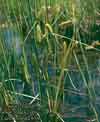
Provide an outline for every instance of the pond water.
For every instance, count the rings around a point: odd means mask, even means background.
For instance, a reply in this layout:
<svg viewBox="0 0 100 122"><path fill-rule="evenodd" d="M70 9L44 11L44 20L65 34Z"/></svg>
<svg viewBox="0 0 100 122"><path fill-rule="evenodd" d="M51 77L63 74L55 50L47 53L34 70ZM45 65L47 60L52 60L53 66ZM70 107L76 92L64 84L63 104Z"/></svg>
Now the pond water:
<svg viewBox="0 0 100 122"><path fill-rule="evenodd" d="M2 28L1 35L3 38L6 48L11 52L15 52L16 56L20 56L21 54L21 39L18 32L17 32L12 28L6 29L8 28L4 28L3 30Z"/></svg>
<svg viewBox="0 0 100 122"><path fill-rule="evenodd" d="M85 81L83 80L82 75L79 70L77 66L74 55L73 58L69 66L69 70L66 74L65 72L65 84L64 88L65 90L65 94L64 99L65 99L64 103L64 107L62 109L63 114L64 118L70 122L76 122L74 121L81 122L88 122L90 118L88 118L90 103L89 99L87 95L87 90L85 85ZM79 54L77 57L80 63L80 65L84 74L85 78L86 82L90 81L90 88L91 86L94 90L92 93L95 91L95 95L96 97L94 103L96 107L97 111L100 117L100 114L100 76L100 52L87 51L85 57L86 55L86 58L88 66L88 71L84 61L83 56ZM19 33L12 31L12 29L4 29L2 32L5 42L7 48L11 50L15 49L16 53L17 56L20 57L22 49L21 50ZM17 91L20 92L20 91L23 92L24 88L22 85L24 84L19 82L15 85ZM52 77L55 73L54 69L50 66L48 67L49 77ZM34 88L36 92L35 94L39 93L38 92L37 85L37 80L34 85L35 85ZM32 89L32 87L28 87L31 89ZM30 66L31 68L31 65Z"/></svg>
<svg viewBox="0 0 100 122"><path fill-rule="evenodd" d="M68 69L70 70L66 73L65 83L64 88L65 86L65 101L63 109L63 111L65 118L68 118L69 122L74 122L76 120L78 122L84 122L89 121L89 119L92 119L93 115L94 115L93 108L90 107L91 101L88 94L87 93L86 82L87 82L92 95L93 95L93 106L96 107L97 113L98 111L98 116L100 116L100 109L99 111L100 103L100 90L99 92L100 86L100 52L94 51L86 51L85 54L85 62L82 54L78 54L76 55L79 62L77 63L79 63L77 66L76 60L73 54L73 57L71 61ZM81 67L82 73L80 72L78 65ZM91 113L91 117L89 118L89 114ZM84 77L83 79L82 72L84 75ZM87 62L87 66L86 68L86 64Z"/></svg>

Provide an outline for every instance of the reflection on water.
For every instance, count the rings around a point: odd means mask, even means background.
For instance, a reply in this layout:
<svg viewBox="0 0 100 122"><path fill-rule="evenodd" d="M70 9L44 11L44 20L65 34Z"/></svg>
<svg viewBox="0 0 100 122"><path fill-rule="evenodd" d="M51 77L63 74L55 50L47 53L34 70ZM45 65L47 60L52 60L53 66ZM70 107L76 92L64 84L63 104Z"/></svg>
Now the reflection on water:
<svg viewBox="0 0 100 122"><path fill-rule="evenodd" d="M16 55L19 56L21 55L21 40L19 36L19 33L14 30L15 29L11 28L7 29L9 28L3 28L1 32L1 34L3 38L6 48L10 51L15 52Z"/></svg>

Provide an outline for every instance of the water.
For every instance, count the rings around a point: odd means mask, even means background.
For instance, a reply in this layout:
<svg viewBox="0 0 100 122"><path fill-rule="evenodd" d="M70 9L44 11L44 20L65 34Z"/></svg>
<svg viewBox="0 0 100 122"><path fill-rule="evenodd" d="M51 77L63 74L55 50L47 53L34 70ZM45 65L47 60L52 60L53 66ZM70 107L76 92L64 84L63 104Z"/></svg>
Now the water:
<svg viewBox="0 0 100 122"><path fill-rule="evenodd" d="M66 121L68 120L70 122L76 122L74 121L81 122L87 121L91 118L88 118L88 114L91 113L91 115L94 115L93 111L92 113L90 112L94 110L89 109L90 105L90 103L89 98L87 94L87 90L83 79L77 66L74 56L73 57L69 66L69 71L66 73L65 71L65 87L64 85L65 93L64 100L64 105L62 109L63 115ZM78 59L85 77L86 82L91 82L90 87L93 87L94 91L92 91L92 93L93 95L95 90L95 92L96 98L94 102L97 109L98 114L100 115L100 109L99 111L100 105L100 91L99 93L100 85L100 53L98 52L93 52L89 51L91 52L85 52L86 54L86 58L88 65L88 71L86 68L83 58L81 54L78 54ZM15 32L11 29L4 29L3 31L3 35L5 42L6 47L11 51L15 50L17 56L20 57L22 52L20 41L21 40L18 32ZM55 73L55 69L53 69L52 65L49 65L48 68L48 74L51 79L53 78L55 81L55 77L54 76L56 72ZM19 92L23 93L23 92L25 89L22 83L15 81L19 84L14 85L15 88L17 92ZM35 92L36 95L38 92L38 85L37 80L36 80L34 78L32 79L35 80L34 86ZM32 65L30 64L29 69L31 71L33 71L31 68ZM43 86L44 91L45 93L45 86ZM30 89L32 89L32 87L27 87ZM28 62L31 63L32 62L28 60ZM44 83L45 83L45 81L41 81ZM33 75L34 77L34 72L33 73L32 77ZM31 92L33 91L31 90L30 90Z"/></svg>
<svg viewBox="0 0 100 122"><path fill-rule="evenodd" d="M7 28L3 28L1 32L1 34L3 38L5 45L6 48L11 52L15 53L18 58L20 56L22 51L21 48L21 39L18 32L14 30L14 28L9 27L9 29Z"/></svg>
<svg viewBox="0 0 100 122"><path fill-rule="evenodd" d="M84 72L85 82L84 81L75 61L74 56L69 68L70 70L68 72L69 76L68 74L65 81L65 90L66 88L65 95L65 100L63 112L69 117L64 117L67 118L68 118L69 122L72 122L76 120L78 122L78 121L81 122L87 121L93 117L94 115L93 109L92 109L90 105L92 101L90 99L88 93L87 95L87 91L85 83L86 82L88 83L91 93L94 98L93 99L93 105L96 109L99 117L100 115L100 109L99 111L100 105L100 91L99 93L100 85L100 53L98 52L86 52L86 58L88 66L88 71L87 69L83 59L82 55L79 55L77 56L80 61L81 62L79 62L82 69L83 74ZM70 81L71 79L73 83L75 87L74 88ZM70 79L69 77L70 75ZM73 114L73 118L72 116ZM68 108L70 109L67 109ZM74 109L75 108L77 109Z"/></svg>

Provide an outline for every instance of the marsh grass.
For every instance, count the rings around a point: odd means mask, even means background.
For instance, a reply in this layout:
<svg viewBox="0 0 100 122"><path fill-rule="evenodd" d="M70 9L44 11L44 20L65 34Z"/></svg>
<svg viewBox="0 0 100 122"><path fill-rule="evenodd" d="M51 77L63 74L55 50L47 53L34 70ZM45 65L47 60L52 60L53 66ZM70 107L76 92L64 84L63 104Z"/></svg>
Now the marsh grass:
<svg viewBox="0 0 100 122"><path fill-rule="evenodd" d="M39 117L42 122L64 122L64 115L61 114L67 101L65 99L66 83L68 89L71 83L72 92L76 93L81 92L76 85L76 81L73 81L73 79L69 72L70 71L69 67L74 57L75 59L75 64L78 68L78 71L83 81L83 85L85 88L85 93L88 98L88 102L85 104L89 104L89 111L87 115L85 120L81 119L78 121L87 121L88 117L92 122L92 117L97 122L99 122L99 119L95 104L96 95L91 76L89 69L89 65L87 60L87 56L85 54L85 47L88 46L88 40L84 42L85 38L84 36L82 41L80 35L80 27L83 27L88 24L88 27L93 26L95 22L96 18L96 13L100 11L98 5L99 1L93 0L88 0L84 2L84 0L69 0L65 1L55 0L19 0L21 1L13 0L0 0L1 5L0 6L1 15L0 26L0 88L1 86L0 95L0 105L5 108L9 106L9 104L16 103L18 104L23 102L23 101L29 104L33 104L35 102L39 103L39 110L36 111ZM70 32L67 38L65 34L66 29L71 26L73 33L69 38ZM82 67L81 66L81 60L84 64L83 68L84 67L88 75L87 79L85 75ZM77 50L81 53L82 57L80 62L78 57ZM7 35L9 36L4 35L4 30L8 30ZM19 84L19 81L21 84L17 89L15 84ZM81 112L78 118L77 116L76 119L82 118ZM9 34L9 30L11 27L12 35ZM18 34L18 43L16 37L16 31ZM69 76L69 80L65 80L67 75ZM96 48L93 49L96 50L100 53L100 50ZM69 95L70 88L67 93ZM67 114L65 118L69 118ZM19 51L20 49L20 53L16 53ZM73 115L73 112L70 113ZM88 20L88 16L90 19ZM69 106L73 106L72 104Z"/></svg>

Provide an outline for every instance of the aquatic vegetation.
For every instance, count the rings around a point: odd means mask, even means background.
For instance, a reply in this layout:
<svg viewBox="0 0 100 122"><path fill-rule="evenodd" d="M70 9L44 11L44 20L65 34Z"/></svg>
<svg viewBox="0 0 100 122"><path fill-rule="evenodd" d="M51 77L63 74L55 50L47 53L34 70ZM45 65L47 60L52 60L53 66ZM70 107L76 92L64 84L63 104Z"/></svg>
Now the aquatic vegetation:
<svg viewBox="0 0 100 122"><path fill-rule="evenodd" d="M17 120L17 113L9 115L9 111L12 111L13 108L9 108L11 104L26 104L33 109L33 111L37 117L38 121L47 122L61 122L68 121L81 122L94 121L99 122L99 117L100 111L98 110L97 99L99 99L99 94L96 90L98 86L97 83L99 78L100 72L100 67L99 63L100 59L100 39L99 35L100 31L100 11L99 0L88 0L84 2L84 0L61 0L19 0L0 0L0 65L0 105L3 111L8 112L8 116L10 116L13 120ZM98 79L94 78L96 74ZM29 110L27 114L30 114Z"/></svg>

